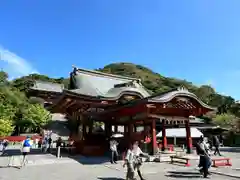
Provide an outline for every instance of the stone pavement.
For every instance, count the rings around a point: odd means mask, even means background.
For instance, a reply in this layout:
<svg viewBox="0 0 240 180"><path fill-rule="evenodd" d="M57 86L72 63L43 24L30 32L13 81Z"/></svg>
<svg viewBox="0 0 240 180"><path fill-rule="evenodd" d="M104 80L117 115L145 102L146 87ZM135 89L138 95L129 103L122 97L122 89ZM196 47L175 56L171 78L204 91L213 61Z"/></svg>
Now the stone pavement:
<svg viewBox="0 0 240 180"><path fill-rule="evenodd" d="M54 156L50 154L37 154L33 155L28 155L28 165L20 169L5 167L8 163L8 157L0 157L0 173L0 180L25 180L29 179L44 180L47 178L53 180L66 180L64 179L73 180L117 180L117 177L119 180L124 179L126 170L122 166L123 161L113 165L109 163L107 158L103 157L91 158L80 156L72 158L70 157L66 157L58 159ZM167 163L144 163L142 169L144 175L146 179L150 180L161 179L171 180L172 179L203 179L196 168L198 162L194 157L191 161L192 167L186 167L174 165ZM211 168L211 171L215 173L210 178L214 180L233 179L237 179L233 177L240 177L240 170L236 168L240 168L240 153L231 153L223 152L223 155L232 158L233 168ZM15 156L15 160L14 164L16 165L20 164L21 156ZM224 176L216 174L223 174L228 175L228 177Z"/></svg>
<svg viewBox="0 0 240 180"><path fill-rule="evenodd" d="M65 179L72 180L123 180L125 175L123 169L118 170L114 167L119 166L122 164L116 165L110 165L109 163L97 164L92 164L94 165L89 164L83 165L76 161L66 163L38 166L26 166L21 169L11 168L0 168L0 180L29 180L27 179L41 180L51 179L52 180L67 180ZM178 169L179 167L163 163L153 164L149 163L144 165L143 169L143 173L146 179L151 180L161 179L163 180L186 179L190 178L196 180L202 178L196 170L192 169L193 170L185 169L180 167L181 171L177 170L174 172L174 169ZM223 176L213 175L212 174L211 179L216 180L222 180L227 178ZM151 172L146 172L151 169L154 168ZM228 178L228 180L233 179L235 178Z"/></svg>

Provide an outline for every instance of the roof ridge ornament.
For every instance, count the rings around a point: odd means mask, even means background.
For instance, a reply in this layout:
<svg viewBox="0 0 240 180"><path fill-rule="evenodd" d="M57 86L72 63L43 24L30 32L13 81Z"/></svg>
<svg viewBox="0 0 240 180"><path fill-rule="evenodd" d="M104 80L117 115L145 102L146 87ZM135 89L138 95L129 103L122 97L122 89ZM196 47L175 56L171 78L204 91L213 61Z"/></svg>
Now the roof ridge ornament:
<svg viewBox="0 0 240 180"><path fill-rule="evenodd" d="M178 91L185 92L189 92L188 89L183 86L181 86L177 88Z"/></svg>

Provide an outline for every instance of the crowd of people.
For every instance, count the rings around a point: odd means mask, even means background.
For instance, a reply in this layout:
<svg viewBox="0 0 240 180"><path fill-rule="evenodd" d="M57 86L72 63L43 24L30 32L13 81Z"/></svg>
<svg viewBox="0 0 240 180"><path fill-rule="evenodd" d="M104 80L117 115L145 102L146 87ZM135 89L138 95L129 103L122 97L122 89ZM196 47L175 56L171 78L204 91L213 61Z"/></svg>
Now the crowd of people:
<svg viewBox="0 0 240 180"><path fill-rule="evenodd" d="M222 138L214 135L211 140L208 138L201 137L199 141L199 142L196 143L196 151L200 158L199 163L199 170L202 175L206 178L210 173L209 174L209 169L211 166L212 161L211 158L212 155L217 155L221 156L221 154L219 148L222 144ZM127 166L127 172L126 179L129 180L134 180L137 173L141 180L144 180L140 168L143 162L142 161L142 157L146 157L148 161L150 156L147 154L142 152L142 151L139 146L139 144L137 141L129 145L126 155L124 159L124 166ZM117 159L119 156L118 146L119 144L116 139L112 138L109 143L110 143L110 147L111 155L110 161L112 164L117 163ZM212 151L214 146L214 150L211 154L211 149Z"/></svg>
<svg viewBox="0 0 240 180"><path fill-rule="evenodd" d="M214 151L213 155L217 155L221 156L219 148L222 144L222 138L214 135L211 142L208 138L201 137L198 143L196 143L196 153L200 156L199 165L200 171L205 178L209 175L209 171L208 171L211 166L211 154L212 147L214 147ZM137 173L141 180L145 180L144 179L141 172L140 166L141 167L143 162L141 157L145 157L149 162L150 157L148 154L143 152L139 146L139 144L136 140L136 142L130 144L127 149L124 160L124 167L127 166L126 180L134 180ZM35 141L31 140L31 136L27 136L25 140L22 143L22 147L21 151L23 156L22 166L26 164L27 160L27 156L30 152L33 145L43 150L41 152L50 152L52 147L53 142L51 136L47 135L42 139L35 139ZM110 146L111 156L110 161L112 164L117 163L119 156L118 146L119 144L115 138L111 138L109 142ZM0 150L3 155L9 143L7 139L0 141ZM59 147L63 146L63 142L60 136L56 142L56 147Z"/></svg>
<svg viewBox="0 0 240 180"><path fill-rule="evenodd" d="M148 160L149 162L150 157L148 154L143 152L139 146L139 145L138 141L135 142L130 144L127 150L127 152L124 159L124 163L123 165L124 167L127 166L127 171L126 178L127 180L131 180L136 179L135 177L136 173L135 173L136 171L141 180L144 180L140 167L142 166L143 160L142 162L142 157L145 157L147 162ZM111 156L110 161L112 164L118 162L116 162L119 156L117 145L118 147L118 143L113 137L110 141L110 146Z"/></svg>

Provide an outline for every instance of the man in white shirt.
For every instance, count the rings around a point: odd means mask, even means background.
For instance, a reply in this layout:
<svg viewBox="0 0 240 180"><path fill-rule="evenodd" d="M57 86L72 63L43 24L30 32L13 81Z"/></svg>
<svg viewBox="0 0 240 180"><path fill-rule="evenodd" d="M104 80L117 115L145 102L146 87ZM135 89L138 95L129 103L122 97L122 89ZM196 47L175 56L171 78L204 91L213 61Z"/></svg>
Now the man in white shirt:
<svg viewBox="0 0 240 180"><path fill-rule="evenodd" d="M110 141L111 158L111 162L112 164L115 163L116 164L117 163L116 160L118 156L117 146L118 144L116 140L112 139Z"/></svg>

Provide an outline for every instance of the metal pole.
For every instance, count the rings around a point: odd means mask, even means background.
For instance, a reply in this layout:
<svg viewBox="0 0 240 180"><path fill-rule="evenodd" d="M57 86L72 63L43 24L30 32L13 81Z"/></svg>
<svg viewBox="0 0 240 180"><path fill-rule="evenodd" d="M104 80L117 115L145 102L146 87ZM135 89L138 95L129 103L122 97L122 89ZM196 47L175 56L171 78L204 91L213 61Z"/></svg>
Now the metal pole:
<svg viewBox="0 0 240 180"><path fill-rule="evenodd" d="M177 143L176 142L176 136L174 136L174 145L175 147Z"/></svg>
<svg viewBox="0 0 240 180"><path fill-rule="evenodd" d="M57 158L60 158L60 148L62 147L58 146L57 151Z"/></svg>

